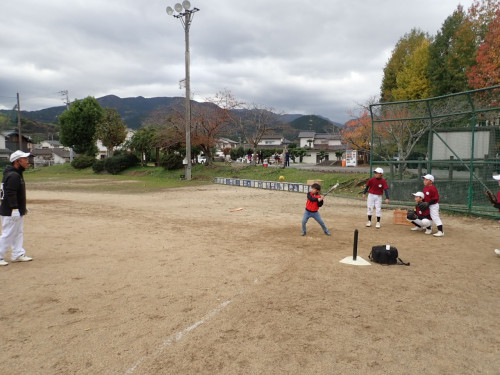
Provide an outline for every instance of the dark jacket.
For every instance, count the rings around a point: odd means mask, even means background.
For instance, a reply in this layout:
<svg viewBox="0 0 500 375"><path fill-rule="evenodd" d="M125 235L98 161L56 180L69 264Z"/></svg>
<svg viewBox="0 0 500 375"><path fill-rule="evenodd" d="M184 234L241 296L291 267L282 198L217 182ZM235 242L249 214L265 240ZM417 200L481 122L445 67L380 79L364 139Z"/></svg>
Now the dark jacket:
<svg viewBox="0 0 500 375"><path fill-rule="evenodd" d="M26 215L26 193L23 175L24 168L16 169L14 166L10 165L4 169L2 183L3 184L2 199L0 206L0 216L11 216L13 209L19 209L21 215Z"/></svg>

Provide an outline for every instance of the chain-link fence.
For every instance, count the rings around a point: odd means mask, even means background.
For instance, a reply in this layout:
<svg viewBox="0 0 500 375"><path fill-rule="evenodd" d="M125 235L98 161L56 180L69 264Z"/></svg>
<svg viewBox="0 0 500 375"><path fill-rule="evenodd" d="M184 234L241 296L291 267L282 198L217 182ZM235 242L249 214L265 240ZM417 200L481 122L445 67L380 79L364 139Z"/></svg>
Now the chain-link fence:
<svg viewBox="0 0 500 375"><path fill-rule="evenodd" d="M413 200L410 194L423 189L422 176L428 173L435 177L435 184L440 194L440 206L444 209L478 215L498 217L499 213L489 202L484 192L488 189L495 194L500 188L491 175L500 173L500 86L493 87L422 100L382 103L371 105L372 131L370 168L383 167L386 171L385 176L389 183L392 199L410 204Z"/></svg>

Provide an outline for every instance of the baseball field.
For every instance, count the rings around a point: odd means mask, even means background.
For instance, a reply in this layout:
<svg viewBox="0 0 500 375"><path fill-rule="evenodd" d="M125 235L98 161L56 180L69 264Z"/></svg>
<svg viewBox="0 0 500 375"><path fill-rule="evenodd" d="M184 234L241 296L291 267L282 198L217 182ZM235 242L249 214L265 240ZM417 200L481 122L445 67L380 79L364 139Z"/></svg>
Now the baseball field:
<svg viewBox="0 0 500 375"><path fill-rule="evenodd" d="M218 185L209 185L138 194L68 191L28 187L28 207L32 210L25 220L25 247L33 262L10 264L0 269L1 290L0 317L0 372L4 374L387 374L499 374L500 364L500 259L492 251L500 246L499 221L442 214L446 237L439 238L411 231L409 225L392 225L392 210L383 209L382 228L366 228L365 202L328 196L320 212L333 236L325 236L314 219L309 221L307 237L300 237L300 225L306 198L304 194ZM401 258L411 266L351 266L338 261L352 254L353 230L359 229L359 255L365 259L373 245L389 244L398 248Z"/></svg>

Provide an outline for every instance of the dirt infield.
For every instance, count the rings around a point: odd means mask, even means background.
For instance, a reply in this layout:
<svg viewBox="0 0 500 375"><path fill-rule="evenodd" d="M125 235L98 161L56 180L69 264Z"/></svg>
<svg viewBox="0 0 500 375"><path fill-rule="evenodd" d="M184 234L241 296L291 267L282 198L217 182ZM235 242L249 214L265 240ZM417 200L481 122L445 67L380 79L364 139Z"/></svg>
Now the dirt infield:
<svg viewBox="0 0 500 375"><path fill-rule="evenodd" d="M392 225L392 211L384 210L381 229L365 228L365 203L330 196L320 212L333 235L325 237L316 221L309 221L307 237L298 236L306 198L303 194L214 185L139 195L64 193L28 190L28 205L32 210L25 223L25 246L34 261L0 268L1 292L0 317L0 373L12 374L499 374L500 364L500 259L492 251L500 245L499 222L443 215L446 237L438 238L410 231L408 226ZM412 266L351 266L338 262L352 253L353 229L359 228L359 255L366 259L372 245L391 244L398 248L402 258Z"/></svg>

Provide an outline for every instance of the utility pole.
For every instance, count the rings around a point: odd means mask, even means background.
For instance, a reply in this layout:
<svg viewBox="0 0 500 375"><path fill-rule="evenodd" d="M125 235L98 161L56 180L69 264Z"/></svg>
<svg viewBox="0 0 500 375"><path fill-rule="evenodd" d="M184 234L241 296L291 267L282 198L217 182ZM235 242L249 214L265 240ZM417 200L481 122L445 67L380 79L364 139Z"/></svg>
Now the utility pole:
<svg viewBox="0 0 500 375"><path fill-rule="evenodd" d="M21 126L21 122L20 103L20 96L18 92L17 95L17 112L18 110L17 116L18 128L19 150L22 150L22 143Z"/></svg>
<svg viewBox="0 0 500 375"><path fill-rule="evenodd" d="M68 90L62 90L58 92L63 96L63 101L66 105L66 110L69 110L70 108L70 104ZM70 162L73 162L74 156L73 146L69 148L70 156Z"/></svg>
<svg viewBox="0 0 500 375"><path fill-rule="evenodd" d="M69 110L70 103L69 98L68 90L62 90L58 92L63 96L63 101L66 105L66 109Z"/></svg>

